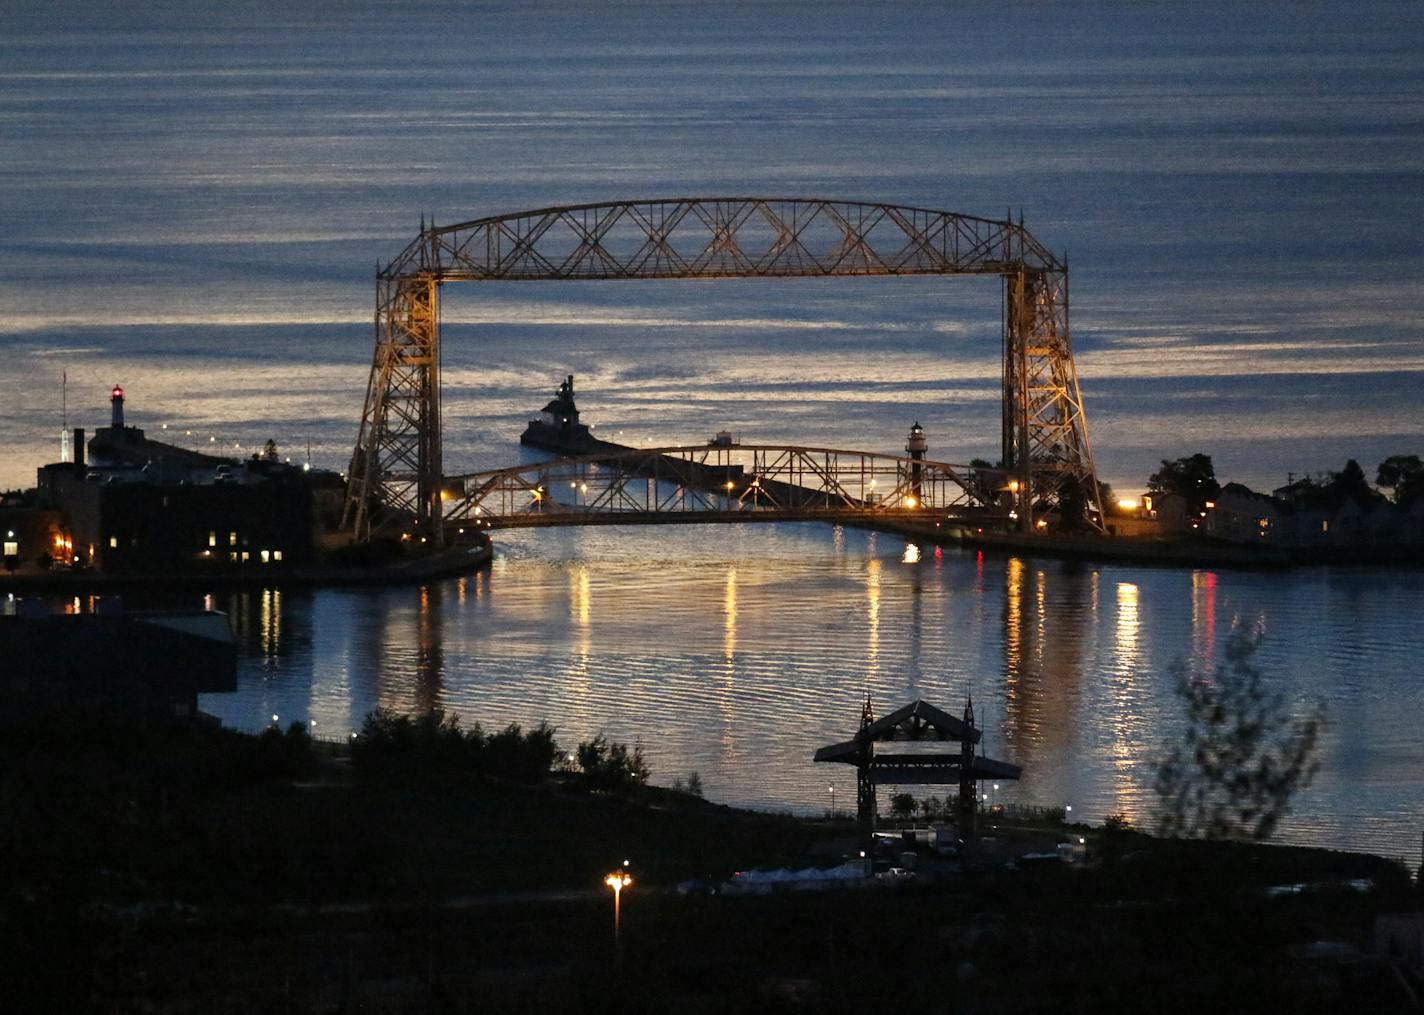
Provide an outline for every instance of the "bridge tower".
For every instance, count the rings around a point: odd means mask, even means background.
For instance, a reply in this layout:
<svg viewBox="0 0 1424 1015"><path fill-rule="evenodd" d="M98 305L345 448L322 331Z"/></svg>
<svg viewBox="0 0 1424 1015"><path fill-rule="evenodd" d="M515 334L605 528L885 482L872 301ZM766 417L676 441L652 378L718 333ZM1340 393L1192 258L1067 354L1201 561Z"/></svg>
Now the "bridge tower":
<svg viewBox="0 0 1424 1015"><path fill-rule="evenodd" d="M428 231L422 219L420 235L394 264L378 272L376 285L375 348L358 442L351 463L343 526L353 529L358 539L365 539L389 517L411 517L420 531L437 546L443 544L440 352L438 323L440 278L433 223Z"/></svg>
<svg viewBox="0 0 1424 1015"><path fill-rule="evenodd" d="M1010 241L1011 252L1017 242L1017 252L1004 271L1004 329L1002 391L1002 464L1010 473L1020 531L1033 532L1036 510L1059 500L1070 488L1091 507L1087 522L1103 532L1103 513L1088 437L1087 423L1068 333L1068 264L1038 249L1019 221Z"/></svg>

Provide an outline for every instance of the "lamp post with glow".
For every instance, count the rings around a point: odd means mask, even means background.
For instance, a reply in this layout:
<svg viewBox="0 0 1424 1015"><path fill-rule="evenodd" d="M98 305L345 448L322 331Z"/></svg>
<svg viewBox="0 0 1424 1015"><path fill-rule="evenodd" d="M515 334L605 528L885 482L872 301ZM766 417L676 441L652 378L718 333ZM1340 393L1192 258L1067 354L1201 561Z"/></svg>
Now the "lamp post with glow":
<svg viewBox="0 0 1424 1015"><path fill-rule="evenodd" d="M830 795L830 818L834 821L835 815L835 789L833 785L827 787Z"/></svg>
<svg viewBox="0 0 1424 1015"><path fill-rule="evenodd" d="M623 869L617 870L607 875L604 880L604 884L612 889L614 894L614 942L618 968L621 975L622 968L621 933L621 891L632 884L633 880L627 869L631 862L626 859L623 863Z"/></svg>

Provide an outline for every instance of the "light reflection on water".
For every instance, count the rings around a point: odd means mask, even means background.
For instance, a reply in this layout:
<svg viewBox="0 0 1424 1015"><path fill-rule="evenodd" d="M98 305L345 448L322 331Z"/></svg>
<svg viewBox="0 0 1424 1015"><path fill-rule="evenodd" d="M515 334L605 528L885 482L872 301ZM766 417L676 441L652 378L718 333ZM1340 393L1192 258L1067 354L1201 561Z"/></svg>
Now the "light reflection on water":
<svg viewBox="0 0 1424 1015"><path fill-rule="evenodd" d="M1210 451L1221 475L1269 489L1295 471L1375 463L1417 439L1424 292L1415 226L1424 204L1417 5L1359 3L1332 9L1061 4L1051 39L1026 52L995 5L818 5L816 15L778 5L692 5L651 20L639 5L493 7L466 18L433 13L417 80L369 4L334 5L314 19L296 5L260 4L262 18L234 20L222 4L178 3L179 17L152 18L107 5L10 3L0 47L4 243L0 263L7 370L0 373L0 487L27 485L53 452L66 370L71 426L102 422L110 384L129 386L133 422L205 446L276 442L331 468L348 462L369 359L370 267L407 243L421 209L471 216L562 202L701 192L826 193L993 214L1012 201L1053 249L1074 251L1074 338L1103 478L1134 490L1163 456ZM1419 764L1418 577L1321 571L1284 576L1146 571L922 553L863 533L789 528L710 533L505 536L493 571L416 590L220 595L245 644L242 692L208 705L251 729L275 713L349 731L368 709L448 707L486 723L556 721L567 743L598 730L644 742L662 779L698 769L714 797L808 810L824 807L824 774L809 771L809 750L848 733L867 689L883 709L917 693L952 709L972 690L995 752L1031 765L1018 799L1143 814L1153 753L1172 732L1171 663L1209 666L1234 622L1261 628L1265 668L1294 692L1331 701L1324 773L1288 830L1302 838L1414 850ZM637 286L490 284L445 301L446 465L453 470L507 464L522 422L563 372L579 374L586 416L636 442L701 439L722 426L769 441L893 450L916 418L950 461L998 454L998 289L884 279ZM1050 139L1025 160L1022 137Z"/></svg>
<svg viewBox="0 0 1424 1015"><path fill-rule="evenodd" d="M1026 766L1024 783L1000 788L999 799L1063 806L1093 821L1116 811L1150 822L1153 763L1178 728L1174 664L1208 665L1232 623L1258 624L1267 635L1259 659L1271 682L1299 704L1325 697L1331 721L1321 748L1322 773L1282 832L1293 840L1412 855L1418 832L1416 775L1424 758L1416 726L1424 685L1412 666L1424 643L1402 604L1419 599L1424 575L1312 570L1288 575L1089 566L1071 562L989 557L944 549L910 555L903 540L859 531L788 525L500 533L495 565L483 573L417 588L233 593L219 597L243 643L239 693L205 698L203 705L232 725L257 730L277 712L284 722L315 720L322 735L345 737L372 707L417 712L440 706L487 727L550 721L568 748L598 732L643 745L658 783L698 771L713 800L803 812L824 810L827 780L849 801L855 792L851 772L817 770L811 752L852 733L866 692L881 714L916 696L955 712L972 692L989 753Z"/></svg>

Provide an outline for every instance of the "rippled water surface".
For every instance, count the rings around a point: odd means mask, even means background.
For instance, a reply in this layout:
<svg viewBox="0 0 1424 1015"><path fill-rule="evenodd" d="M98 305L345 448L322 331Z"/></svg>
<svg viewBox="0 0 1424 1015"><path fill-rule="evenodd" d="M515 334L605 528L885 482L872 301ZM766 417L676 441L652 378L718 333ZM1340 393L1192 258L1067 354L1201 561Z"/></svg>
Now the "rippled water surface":
<svg viewBox="0 0 1424 1015"><path fill-rule="evenodd" d="M1323 699L1331 721L1321 746L1322 771L1282 833L1292 840L1414 856L1420 825L1424 685L1417 668L1424 640L1416 621L1424 574L1311 569L1290 575L1091 566L921 548L885 535L804 524L500 533L494 567L481 574L407 590L236 593L227 602L244 642L239 694L206 697L203 705L238 727L314 720L319 734L346 737L375 706L409 712L440 706L486 726L549 720L569 747L597 732L644 745L657 783L698 771L711 798L805 813L825 809L833 785L841 807L855 799L851 769L812 764L814 749L853 734L867 692L881 714L918 696L956 712L970 693L986 733L986 753L1024 765L1024 782L999 790L1002 800L1072 807L1092 821L1118 811L1150 824L1154 766L1181 726L1173 667L1211 665L1235 623L1257 627L1265 638L1256 657L1270 684L1297 710Z"/></svg>
<svg viewBox="0 0 1424 1015"><path fill-rule="evenodd" d="M0 489L23 485L57 452L66 371L70 426L100 426L110 384L127 387L129 421L176 442L243 453L267 440L331 469L350 461L370 359L373 268L405 247L424 215L443 223L565 202L731 193L881 200L993 217L1013 211L1071 265L1073 337L1099 472L1122 492L1138 491L1160 458L1210 452L1221 476L1269 489L1295 474L1424 450L1418 406L1424 371L1424 7L1416 3L739 4L282 2L99 4L79 0L8 0L0 33ZM1263 627L1262 666L1291 700L1327 699L1331 717L1320 777L1288 830L1297 839L1416 853L1421 765L1420 577L1380 572L1204 573L906 553L902 541L807 526L502 535L491 573L421 589L244 595L229 603L246 643L240 693L205 705L248 729L276 713L346 732L368 708L445 706L482 723L554 721L567 744L598 730L644 744L662 781L697 769L715 798L809 811L852 794L846 773L813 769L811 750L851 732L865 691L884 709L917 694L953 709L971 689L989 732L989 750L1028 766L1016 799L1143 815L1154 756L1174 733L1173 662L1211 660L1235 621ZM897 451L911 422L925 425L935 458L997 457L1000 318L998 285L988 278L450 286L443 291L446 468L453 473L510 462L520 430L564 373L576 373L587 419L629 444L697 442L726 427L748 440Z"/></svg>

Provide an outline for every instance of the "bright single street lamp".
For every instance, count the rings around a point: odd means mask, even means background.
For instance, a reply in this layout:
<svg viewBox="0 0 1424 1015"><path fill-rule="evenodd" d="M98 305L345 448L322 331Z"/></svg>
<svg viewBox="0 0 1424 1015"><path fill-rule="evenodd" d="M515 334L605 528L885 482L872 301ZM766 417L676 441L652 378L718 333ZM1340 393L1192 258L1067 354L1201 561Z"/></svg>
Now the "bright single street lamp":
<svg viewBox="0 0 1424 1015"><path fill-rule="evenodd" d="M612 889L614 894L614 936L615 950L620 973L622 964L621 939L621 891L633 883L631 875L624 869L608 874L604 880L604 884ZM624 861L624 868L628 866L628 861Z"/></svg>

